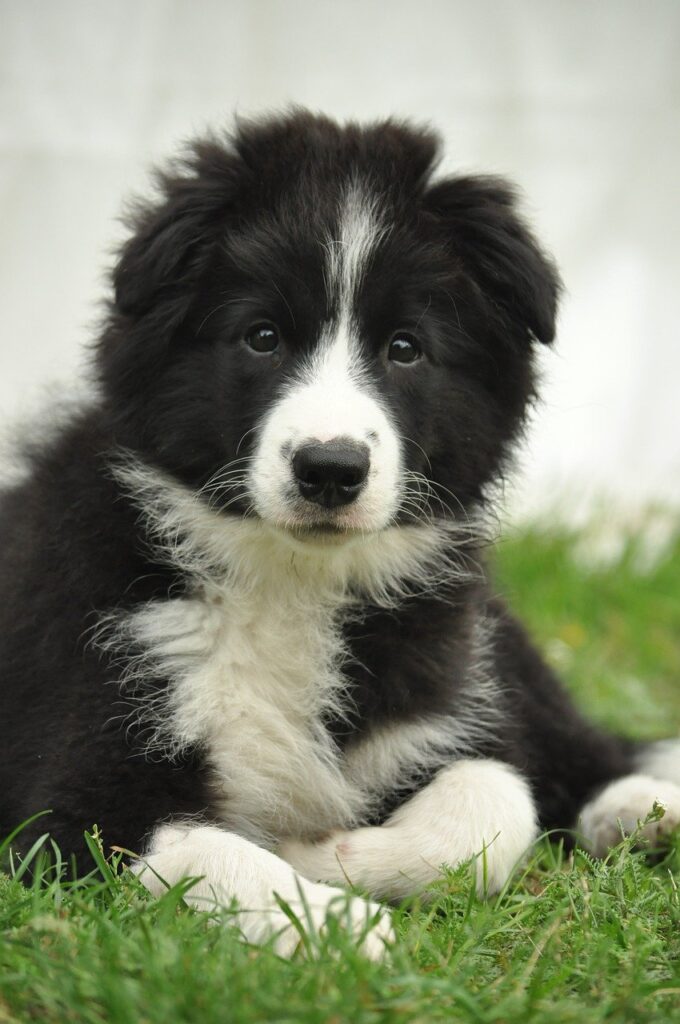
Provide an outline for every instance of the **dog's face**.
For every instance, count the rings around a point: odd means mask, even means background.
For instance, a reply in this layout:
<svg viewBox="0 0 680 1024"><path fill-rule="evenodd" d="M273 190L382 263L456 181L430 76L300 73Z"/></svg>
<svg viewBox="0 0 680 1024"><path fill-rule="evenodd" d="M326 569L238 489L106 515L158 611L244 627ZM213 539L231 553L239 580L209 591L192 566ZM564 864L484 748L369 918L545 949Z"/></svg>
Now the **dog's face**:
<svg viewBox="0 0 680 1024"><path fill-rule="evenodd" d="M533 386L531 351L534 340L552 340L558 283L554 270L514 212L512 191L495 179L455 178L432 184L429 179L437 146L430 135L388 123L360 130L298 113L288 118L242 127L230 144L200 144L178 176L163 179L164 200L138 217L136 234L126 246L115 275L116 303L98 354L102 379L120 442L189 484L225 514L254 515L299 537L363 535L396 523L433 516L454 517L483 498L484 488L497 473L520 426Z"/></svg>

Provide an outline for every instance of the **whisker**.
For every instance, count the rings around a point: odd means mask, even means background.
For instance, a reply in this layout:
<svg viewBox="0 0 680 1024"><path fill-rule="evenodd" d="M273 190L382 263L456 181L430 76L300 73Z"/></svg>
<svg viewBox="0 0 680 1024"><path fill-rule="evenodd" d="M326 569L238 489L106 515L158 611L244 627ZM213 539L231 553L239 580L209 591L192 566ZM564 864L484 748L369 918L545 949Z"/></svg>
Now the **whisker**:
<svg viewBox="0 0 680 1024"><path fill-rule="evenodd" d="M244 441L248 436L249 434L254 432L257 428L256 426L251 428L243 434L236 447L236 455L237 455ZM249 456L245 458L252 458L252 456Z"/></svg>
<svg viewBox="0 0 680 1024"><path fill-rule="evenodd" d="M399 435L400 439L406 442L414 445L424 456L426 460L429 470L432 471L431 461L430 461L429 457L421 445L420 445L411 438L405 435Z"/></svg>

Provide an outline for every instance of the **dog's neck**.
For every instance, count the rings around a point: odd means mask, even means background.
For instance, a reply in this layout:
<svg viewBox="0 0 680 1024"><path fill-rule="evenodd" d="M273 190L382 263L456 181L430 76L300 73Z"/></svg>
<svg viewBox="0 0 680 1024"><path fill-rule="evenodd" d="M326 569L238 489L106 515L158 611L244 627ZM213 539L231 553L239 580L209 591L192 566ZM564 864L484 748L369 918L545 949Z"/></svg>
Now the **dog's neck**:
<svg viewBox="0 0 680 1024"><path fill-rule="evenodd" d="M284 598L296 589L315 590L319 601L350 605L358 601L384 607L393 607L409 596L468 581L480 571L469 555L470 525L439 521L391 526L374 533L347 536L319 535L307 537L276 527L258 518L226 514L211 508L200 495L165 473L133 457L117 457L111 468L120 486L140 510L145 534L156 558L178 570L186 579L209 588L236 585L242 590L267 588L272 598Z"/></svg>

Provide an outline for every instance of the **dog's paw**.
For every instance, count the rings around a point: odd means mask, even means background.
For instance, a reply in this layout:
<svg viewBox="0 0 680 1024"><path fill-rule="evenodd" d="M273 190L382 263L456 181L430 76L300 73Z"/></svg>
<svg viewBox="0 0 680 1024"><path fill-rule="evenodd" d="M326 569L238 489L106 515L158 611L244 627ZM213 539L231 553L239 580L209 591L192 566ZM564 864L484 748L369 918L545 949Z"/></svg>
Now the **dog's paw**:
<svg viewBox="0 0 680 1024"><path fill-rule="evenodd" d="M364 955L373 960L383 960L394 937L389 912L381 906L297 874L284 860L236 835L224 832L216 827L177 823L156 829L148 853L132 868L152 895L161 896L168 887L190 877L193 881L184 894L185 902L196 909L212 913L214 921L223 920L238 927L245 940L257 946L270 942L279 955L288 957L298 950L309 956L317 955L325 946L326 938L337 928L351 937Z"/></svg>
<svg viewBox="0 0 680 1024"><path fill-rule="evenodd" d="M352 852L351 838L357 833L350 831L335 831L314 843L290 839L282 842L277 850L278 855L304 877L316 882L328 882L334 884L353 884L357 881L349 876L346 863Z"/></svg>
<svg viewBox="0 0 680 1024"><path fill-rule="evenodd" d="M655 845L667 834L680 825L680 785L639 774L624 776L610 784L595 798L584 807L579 818L578 830L587 849L597 856L603 856L621 841L623 835L630 835L639 828L641 838ZM664 816L639 827L652 811L656 802L664 808Z"/></svg>
<svg viewBox="0 0 680 1024"><path fill-rule="evenodd" d="M298 951L314 958L323 947L326 937L332 930L331 921L355 940L361 953L372 961L381 961L387 958L390 946L395 942L395 936L389 911L379 904L340 891L327 885L305 882L301 886L301 898L285 902L285 909L280 909L267 923L267 930L275 936L273 944L275 951L281 956L288 958Z"/></svg>
<svg viewBox="0 0 680 1024"><path fill-rule="evenodd" d="M671 782L680 785L680 739L668 739L655 742L644 747L640 753L638 764L638 771L642 774Z"/></svg>
<svg viewBox="0 0 680 1024"><path fill-rule="evenodd" d="M414 877L411 865L407 857L408 841L400 829L388 826L380 826L333 832L317 843L289 840L281 844L278 854L304 877L316 882L354 886L365 890L378 899L404 898L423 888L422 879L417 871ZM417 868L422 872L423 859L417 856ZM433 871L430 866L426 871L429 878Z"/></svg>
<svg viewBox="0 0 680 1024"><path fill-rule="evenodd" d="M355 885L380 899L400 900L422 893L442 877L444 866L454 867L475 859L478 894L487 895L500 891L535 838L537 829L535 804L526 781L508 766L489 760L461 760L441 771L431 783L399 807L383 825L333 833L317 843L285 842L279 849L279 855L300 873L315 881Z"/></svg>

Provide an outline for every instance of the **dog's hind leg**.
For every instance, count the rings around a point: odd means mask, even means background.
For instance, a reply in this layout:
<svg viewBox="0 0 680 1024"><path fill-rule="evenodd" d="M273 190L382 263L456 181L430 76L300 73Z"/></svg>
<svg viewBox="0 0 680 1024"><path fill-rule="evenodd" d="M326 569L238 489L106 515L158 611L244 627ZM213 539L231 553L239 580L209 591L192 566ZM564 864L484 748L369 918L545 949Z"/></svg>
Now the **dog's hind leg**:
<svg viewBox="0 0 680 1024"><path fill-rule="evenodd" d="M594 855L603 856L625 836L639 828L640 839L657 845L669 833L680 825L680 740L667 740L642 747L636 758L637 772L618 778L605 787L582 808L577 828L582 842ZM663 817L640 825L649 815L656 803L663 808Z"/></svg>
<svg viewBox="0 0 680 1024"><path fill-rule="evenodd" d="M397 809L383 825L336 833L319 843L284 842L279 849L280 855L300 872L315 880L334 883L349 882L369 891L375 897L397 900L423 890L440 876L443 865L453 867L476 857L477 890L482 894L499 891L537 835L536 811L529 787L525 780L509 766L494 760L465 760L458 761L440 772L431 783Z"/></svg>
<svg viewBox="0 0 680 1024"><path fill-rule="evenodd" d="M673 782L680 787L680 739L667 739L644 745L637 756L637 763L639 771L656 779Z"/></svg>

